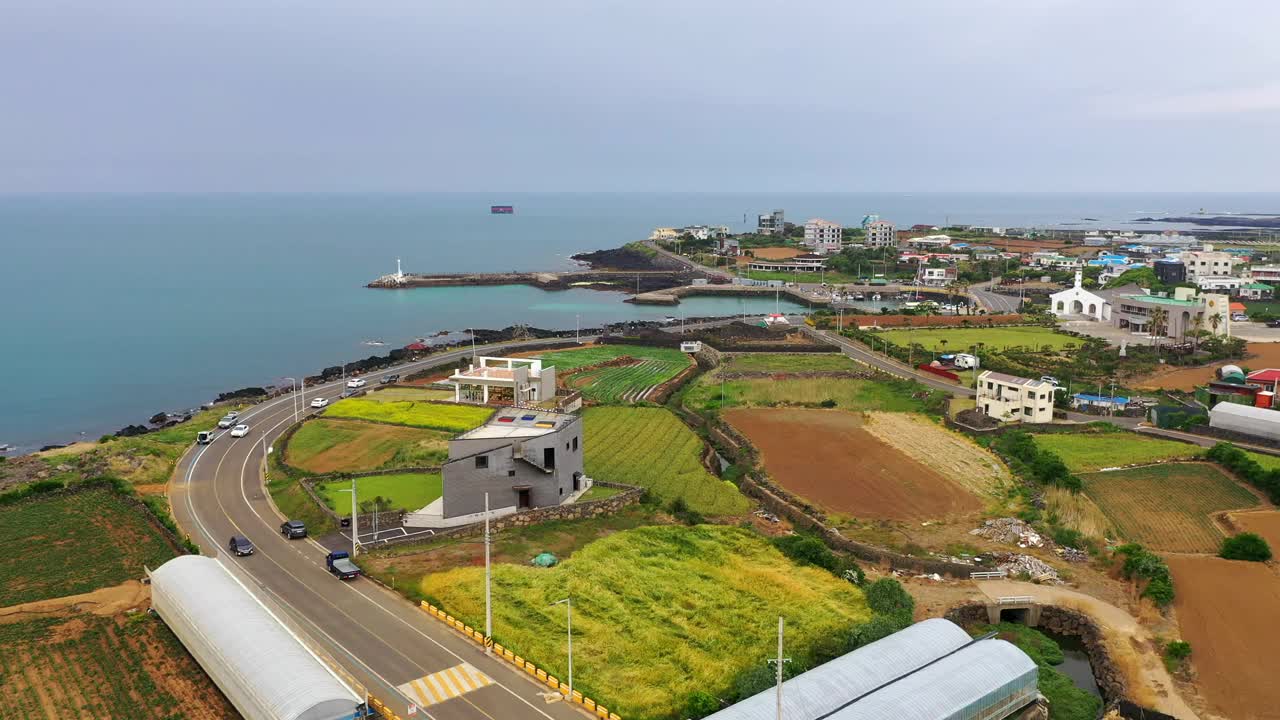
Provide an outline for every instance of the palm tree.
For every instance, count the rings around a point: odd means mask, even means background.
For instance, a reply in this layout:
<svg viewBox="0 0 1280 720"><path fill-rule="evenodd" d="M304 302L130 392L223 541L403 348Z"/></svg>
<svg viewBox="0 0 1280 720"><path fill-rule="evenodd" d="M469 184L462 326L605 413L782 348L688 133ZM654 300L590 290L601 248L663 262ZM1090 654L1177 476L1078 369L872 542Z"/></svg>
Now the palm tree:
<svg viewBox="0 0 1280 720"><path fill-rule="evenodd" d="M1217 335L1218 329L1222 321L1222 315L1215 313L1209 317L1209 323L1214 335Z"/></svg>
<svg viewBox="0 0 1280 720"><path fill-rule="evenodd" d="M1192 335L1195 346L1195 350L1198 351L1200 339L1203 332L1203 328L1204 318L1203 313L1197 315L1192 319L1193 330Z"/></svg>
<svg viewBox="0 0 1280 720"><path fill-rule="evenodd" d="M1157 351L1159 353L1160 340L1163 336L1168 315L1165 309L1157 307L1152 310L1150 318L1150 328Z"/></svg>

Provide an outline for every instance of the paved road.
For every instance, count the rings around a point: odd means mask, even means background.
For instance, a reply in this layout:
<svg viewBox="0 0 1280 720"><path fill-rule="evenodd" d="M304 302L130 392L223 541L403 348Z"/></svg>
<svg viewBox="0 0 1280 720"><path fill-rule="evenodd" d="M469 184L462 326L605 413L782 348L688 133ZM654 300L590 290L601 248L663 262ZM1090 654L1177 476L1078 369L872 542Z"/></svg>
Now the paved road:
<svg viewBox="0 0 1280 720"><path fill-rule="evenodd" d="M993 286L1001 279L997 278L988 282L974 284L969 287L969 295L990 313L997 314L1016 313L1021 301L1017 298L1002 295L989 290Z"/></svg>
<svg viewBox="0 0 1280 720"><path fill-rule="evenodd" d="M476 648L399 596L366 579L342 583L324 569L325 548L313 540L286 540L277 532L282 519L264 492L261 474L264 449L294 422L293 397L285 396L257 405L241 414L252 433L241 440L222 435L210 445L193 448L181 462L170 495L176 519L206 554L215 554L234 533L246 535L257 545L257 553L246 558L218 557L256 591L276 603L292 623L403 718L409 703L393 689L396 685L468 662L496 682L424 710L417 715L444 720L504 720L508 718L563 720L586 717L582 711L559 701L548 703L541 693L548 690ZM401 373L461 359L471 354L470 348L437 355L427 360L365 375L372 382L391 372ZM343 389L338 382L308 389L306 397L337 397ZM524 345L563 342L558 338L518 343ZM491 351L502 346L487 346L476 350ZM562 632L562 628L549 627L547 632Z"/></svg>

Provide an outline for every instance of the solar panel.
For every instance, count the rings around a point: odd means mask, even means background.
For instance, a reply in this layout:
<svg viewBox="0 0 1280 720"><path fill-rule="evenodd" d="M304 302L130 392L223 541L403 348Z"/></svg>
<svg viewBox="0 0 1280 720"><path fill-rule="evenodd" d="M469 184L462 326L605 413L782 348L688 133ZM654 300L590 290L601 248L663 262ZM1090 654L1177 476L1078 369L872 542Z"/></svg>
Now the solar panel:
<svg viewBox="0 0 1280 720"><path fill-rule="evenodd" d="M530 421L535 420L537 416L532 414L528 414L521 417L520 419L523 421Z"/></svg>
<svg viewBox="0 0 1280 720"><path fill-rule="evenodd" d="M515 420L515 416L506 416L498 418L497 422L504 422L509 423Z"/></svg>

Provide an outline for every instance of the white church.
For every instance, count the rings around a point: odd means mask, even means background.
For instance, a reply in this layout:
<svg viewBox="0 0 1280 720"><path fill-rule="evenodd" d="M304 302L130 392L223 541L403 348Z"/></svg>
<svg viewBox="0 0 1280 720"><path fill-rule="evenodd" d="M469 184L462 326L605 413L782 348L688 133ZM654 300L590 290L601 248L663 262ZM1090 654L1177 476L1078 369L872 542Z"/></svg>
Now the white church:
<svg viewBox="0 0 1280 720"><path fill-rule="evenodd" d="M1076 270L1074 287L1050 295L1050 311L1055 315L1061 317L1087 317L1095 321L1106 322L1110 321L1111 315L1111 305L1108 299L1082 287L1082 270Z"/></svg>

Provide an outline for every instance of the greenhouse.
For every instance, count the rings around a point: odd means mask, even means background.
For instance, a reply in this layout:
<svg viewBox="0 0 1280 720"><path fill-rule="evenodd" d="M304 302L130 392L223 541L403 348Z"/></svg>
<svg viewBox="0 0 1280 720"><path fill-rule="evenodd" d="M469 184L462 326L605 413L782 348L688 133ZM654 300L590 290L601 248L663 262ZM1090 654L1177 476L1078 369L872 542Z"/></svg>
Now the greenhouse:
<svg viewBox="0 0 1280 720"><path fill-rule="evenodd" d="M342 720L355 717L360 700L342 681L226 569L215 559L190 554L169 561L150 573L152 589L152 606L242 716L256 720Z"/></svg>
<svg viewBox="0 0 1280 720"><path fill-rule="evenodd" d="M1035 663L1014 645L996 639L974 640L956 624L943 619L928 619L783 682L783 716L808 720L878 720L891 717L897 720L1001 720L1036 700L1038 673ZM776 690L771 688L710 716L707 720L777 720Z"/></svg>

